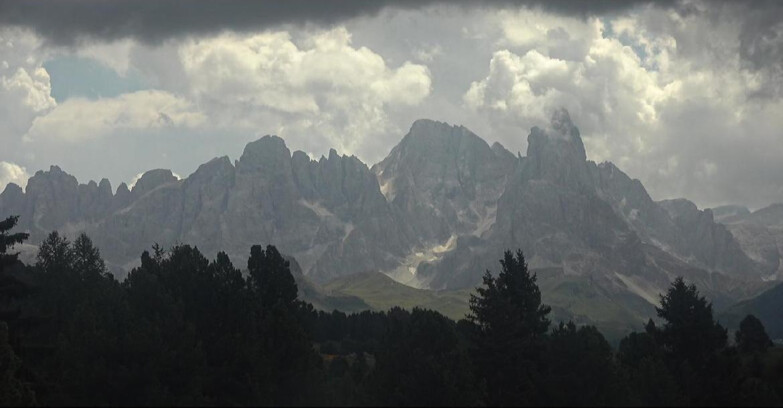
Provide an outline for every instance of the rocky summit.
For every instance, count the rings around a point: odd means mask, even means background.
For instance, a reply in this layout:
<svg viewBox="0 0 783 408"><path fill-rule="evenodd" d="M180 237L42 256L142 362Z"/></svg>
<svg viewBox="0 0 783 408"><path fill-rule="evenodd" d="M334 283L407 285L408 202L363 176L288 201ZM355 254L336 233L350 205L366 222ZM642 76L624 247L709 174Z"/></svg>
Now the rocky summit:
<svg viewBox="0 0 783 408"><path fill-rule="evenodd" d="M642 184L608 162L598 164L588 159L580 133L566 110L555 111L549 125L530 129L526 156L514 155L498 143L491 145L465 127L418 119L389 155L371 168L354 156L339 155L335 150L315 161L302 151L290 152L283 139L270 135L248 144L240 158L232 164L228 157L214 158L180 181L168 170L156 169L143 174L131 190L124 183L113 193L108 180L82 184L56 166L31 176L25 191L11 183L0 195L0 215L20 215L20 228L31 233L31 245L39 242L53 229L71 236L84 231L96 241L111 268L119 276L137 264L140 253L155 243L165 247L180 243L194 244L208 256L225 250L238 266L244 264L251 244L272 244L296 260L305 278L320 284L381 271L401 283L423 289L460 291L478 286L485 269L495 271L504 249L521 249L540 280L546 301L573 319L608 325L617 322L635 323L648 317L670 281L678 275L694 282L720 307L760 292L781 276L781 206L750 212L737 206L705 211L686 199L653 201Z"/></svg>

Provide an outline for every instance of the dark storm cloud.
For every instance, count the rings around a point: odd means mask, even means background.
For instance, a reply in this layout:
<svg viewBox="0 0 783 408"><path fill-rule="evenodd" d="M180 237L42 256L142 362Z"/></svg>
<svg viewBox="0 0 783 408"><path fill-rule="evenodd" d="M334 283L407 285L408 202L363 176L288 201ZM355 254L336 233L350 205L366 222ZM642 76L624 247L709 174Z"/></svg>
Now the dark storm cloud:
<svg viewBox="0 0 783 408"><path fill-rule="evenodd" d="M761 73L767 86L763 87L755 96L764 97L780 97L783 93L783 1L762 1L751 4L755 7L743 11L744 19L739 37L740 43L740 55L744 68Z"/></svg>
<svg viewBox="0 0 783 408"><path fill-rule="evenodd" d="M173 37L214 33L223 30L247 31L261 29L282 24L313 23L326 25L361 16L373 15L386 8L414 9L436 4L448 4L471 8L520 6L537 7L559 14L583 16L621 11L647 1L616 1L516 0L496 1L489 4L464 0L454 1L432 0L287 0L283 1L209 0L0 0L0 25L28 26L54 44L68 45L82 39L107 40L131 37L147 43L154 43ZM673 1L657 1L657 5L671 5Z"/></svg>

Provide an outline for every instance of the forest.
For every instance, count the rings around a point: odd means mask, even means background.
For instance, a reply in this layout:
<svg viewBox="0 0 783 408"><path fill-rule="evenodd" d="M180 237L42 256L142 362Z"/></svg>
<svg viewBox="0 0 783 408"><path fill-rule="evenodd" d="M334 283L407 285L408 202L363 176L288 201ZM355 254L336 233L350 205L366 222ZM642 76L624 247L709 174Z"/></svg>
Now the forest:
<svg viewBox="0 0 783 408"><path fill-rule="evenodd" d="M714 319L711 303L693 286L678 278L661 297L656 316L613 348L595 327L550 321L550 308L543 304L535 275L529 271L522 251L506 252L496 273L488 271L470 301L470 314L456 322L432 310L396 308L352 314L320 311L297 298L297 286L286 259L272 246L253 245L244 271L234 265L224 252L209 260L197 248L184 244L165 249L155 244L141 255L141 263L120 283L109 273L95 244L84 234L72 241L55 231L40 245L35 265L22 264L12 248L28 239L26 233L14 232L17 216L0 221L0 405L340 405L512 406L516 405L781 405L783 396L783 349L774 346L760 321L750 314L743 320L738 331L731 333Z"/></svg>

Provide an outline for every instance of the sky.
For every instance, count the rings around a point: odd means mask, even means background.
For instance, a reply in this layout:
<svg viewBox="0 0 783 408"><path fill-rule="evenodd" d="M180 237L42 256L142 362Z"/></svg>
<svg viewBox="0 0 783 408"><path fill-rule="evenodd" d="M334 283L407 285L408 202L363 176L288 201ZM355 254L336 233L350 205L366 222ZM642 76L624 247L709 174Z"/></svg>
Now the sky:
<svg viewBox="0 0 783 408"><path fill-rule="evenodd" d="M686 197L702 208L737 203L756 209L783 200L783 2L682 0L661 2L499 1L487 5L464 1L364 1L358 0L265 2L178 0L0 0L0 190L10 181L23 186L34 172L56 164L85 183L107 177L115 188L149 169L166 168L185 177L211 158L225 155L238 160L246 143L271 133L283 137L291 150L303 150L316 159L334 147L341 154L355 155L370 166L383 158L399 142L415 119L426 118L465 126L491 144L496 141L524 156L530 127L546 125L555 108L565 107L580 130L589 160L613 162L632 177L640 179L654 200Z"/></svg>

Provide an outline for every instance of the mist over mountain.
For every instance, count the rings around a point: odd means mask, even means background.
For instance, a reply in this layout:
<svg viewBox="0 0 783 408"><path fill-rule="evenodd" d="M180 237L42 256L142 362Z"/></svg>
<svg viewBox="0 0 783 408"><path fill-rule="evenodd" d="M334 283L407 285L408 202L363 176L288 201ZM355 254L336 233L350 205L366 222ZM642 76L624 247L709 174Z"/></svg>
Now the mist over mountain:
<svg viewBox="0 0 783 408"><path fill-rule="evenodd" d="M0 195L0 215L19 214L19 228L32 234L28 243L36 245L53 229L71 236L83 231L93 237L114 273L120 277L137 263L139 256L153 241L165 247L180 243L195 245L208 256L225 250L238 266L244 264L250 244L272 244L297 261L303 277L320 285L339 279L346 288L351 277L381 272L404 284L421 289L457 291L476 287L486 269L495 270L504 250L522 248L531 268L537 271L547 301L577 319L594 322L644 321L673 278L680 275L695 283L721 308L761 292L782 275L783 213L779 205L751 213L740 208L700 209L686 199L654 201L639 181L630 178L613 164L589 161L578 129L565 109L555 111L549 124L529 130L527 155L519 158L497 143L491 146L465 127L420 119L384 159L371 167L352 156L339 155L335 150L315 161L301 151L290 152L283 139L270 135L248 144L234 164L226 156L210 160L181 181L167 169L146 171L130 190L123 182L114 193L108 179L82 184L55 165L30 177L26 191L11 183ZM28 261L35 248L26 247Z"/></svg>

